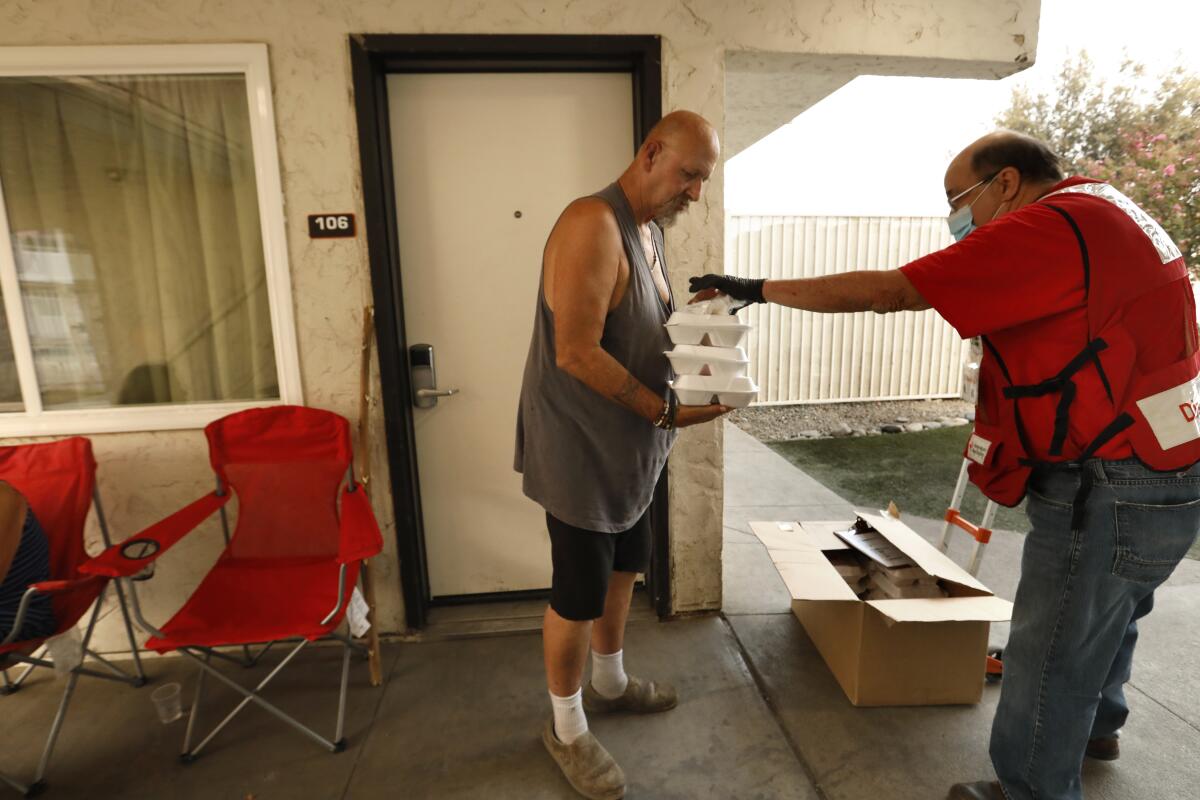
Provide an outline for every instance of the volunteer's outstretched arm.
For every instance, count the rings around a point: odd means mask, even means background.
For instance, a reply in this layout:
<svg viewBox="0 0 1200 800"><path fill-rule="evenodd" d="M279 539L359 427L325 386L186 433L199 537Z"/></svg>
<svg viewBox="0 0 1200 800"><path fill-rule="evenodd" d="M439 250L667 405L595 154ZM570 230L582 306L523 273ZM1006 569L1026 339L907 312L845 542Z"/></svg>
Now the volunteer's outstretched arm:
<svg viewBox="0 0 1200 800"><path fill-rule="evenodd" d="M696 294L691 303L709 299L721 293L746 302L768 302L799 309L825 313L868 311L886 313L908 310L924 310L931 307L900 270L871 271L867 270L804 279L776 280L750 279L711 274L690 279L690 290Z"/></svg>

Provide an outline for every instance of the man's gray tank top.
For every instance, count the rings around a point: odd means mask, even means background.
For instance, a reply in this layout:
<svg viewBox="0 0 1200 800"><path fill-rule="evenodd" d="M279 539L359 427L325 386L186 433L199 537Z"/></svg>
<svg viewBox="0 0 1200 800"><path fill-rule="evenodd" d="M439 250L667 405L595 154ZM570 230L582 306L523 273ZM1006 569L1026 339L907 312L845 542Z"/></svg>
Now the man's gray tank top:
<svg viewBox="0 0 1200 800"><path fill-rule="evenodd" d="M524 374L517 420L515 469L523 474L523 492L559 520L582 529L610 533L630 530L646 511L676 434L660 429L557 367L553 315L544 298L544 264L531 343ZM671 345L664 326L674 306L673 296L664 304L654 282L630 205L618 182L593 195L606 201L613 208L630 271L628 286L618 305L606 317L600 346L654 393L666 397L672 372L664 353ZM653 244L666 276L661 229L651 223Z"/></svg>

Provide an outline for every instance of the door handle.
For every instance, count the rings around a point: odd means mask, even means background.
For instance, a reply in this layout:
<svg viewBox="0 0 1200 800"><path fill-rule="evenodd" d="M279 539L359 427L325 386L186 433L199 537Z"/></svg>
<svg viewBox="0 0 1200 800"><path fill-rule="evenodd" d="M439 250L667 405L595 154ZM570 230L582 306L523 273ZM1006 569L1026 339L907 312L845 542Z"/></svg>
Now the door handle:
<svg viewBox="0 0 1200 800"><path fill-rule="evenodd" d="M433 346L429 344L416 344L409 348L410 373L413 396L412 401L415 407L425 409L437 406L438 398L451 396L458 393L459 389L438 389L436 375Z"/></svg>
<svg viewBox="0 0 1200 800"><path fill-rule="evenodd" d="M443 390L435 389L423 389L416 389L416 394L418 398L431 398L448 397L458 393L459 389L447 389Z"/></svg>

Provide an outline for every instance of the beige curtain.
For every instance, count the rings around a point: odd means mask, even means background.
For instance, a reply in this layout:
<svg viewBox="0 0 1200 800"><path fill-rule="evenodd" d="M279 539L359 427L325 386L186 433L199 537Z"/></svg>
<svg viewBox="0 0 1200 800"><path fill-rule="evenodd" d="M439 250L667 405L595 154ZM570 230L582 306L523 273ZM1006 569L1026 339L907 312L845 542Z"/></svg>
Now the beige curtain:
<svg viewBox="0 0 1200 800"><path fill-rule="evenodd" d="M12 346L7 324L6 314L3 304L3 293L0 291L0 413L11 411L19 411L23 409L21 394Z"/></svg>
<svg viewBox="0 0 1200 800"><path fill-rule="evenodd" d="M43 400L47 407L265 399L278 397L245 84L241 75L0 79L0 183L5 195Z"/></svg>

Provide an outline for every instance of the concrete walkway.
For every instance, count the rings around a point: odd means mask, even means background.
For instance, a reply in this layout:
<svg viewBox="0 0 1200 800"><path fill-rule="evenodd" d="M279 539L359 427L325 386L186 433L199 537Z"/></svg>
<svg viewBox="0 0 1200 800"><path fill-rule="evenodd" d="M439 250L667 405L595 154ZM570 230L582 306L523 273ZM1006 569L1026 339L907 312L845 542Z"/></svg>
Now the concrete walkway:
<svg viewBox="0 0 1200 800"><path fill-rule="evenodd" d="M855 709L846 700L788 606L790 598L761 545L749 532L750 520L849 520L850 505L750 436L726 424L725 613L769 701L823 797L833 800L925 800L942 797L951 782L992 776L986 745L1000 687L990 685L978 707ZM1200 673L1191 659L1200 647L1200 563L1186 560L1157 595L1157 607L1142 625L1129 699L1132 714L1122 739L1122 758L1115 763L1086 762L1085 787L1087 799L1179 800L1200 796ZM1023 535L998 530L986 552L979 578L999 595L1012 600L1017 581ZM905 516L905 521L932 542L940 538L941 522ZM970 550L963 534L950 553L965 564ZM993 626L992 642L1003 645L1008 626Z"/></svg>
<svg viewBox="0 0 1200 800"><path fill-rule="evenodd" d="M682 698L677 710L650 718L593 717L591 727L626 769L630 797L642 800L938 800L953 781L988 777L987 736L998 690L989 687L979 707L855 709L847 701L789 609L788 593L745 523L754 520L850 519L849 504L737 429L726 426L725 615L660 623L640 613L628 630L626 664L636 674L674 682ZM354 662L346 731L347 752L331 756L253 706L219 735L196 763L182 766L176 757L185 722L159 725L149 699L151 687L178 680L189 698L195 672L178 658L149 657L150 687L139 690L82 680L51 768L49 798L286 799L364 798L528 800L575 797L538 742L548 712L538 634L484 624L498 606L462 611L428 642L387 645L384 688L368 687L365 663ZM1188 561L1159 595L1158 608L1145 624L1130 699L1134 711L1118 763L1086 765L1088 800L1195 798L1200 781L1200 682L1190 658L1200 646L1200 564ZM33 770L62 685L46 674L10 697L0 697L0 771L22 776ZM267 698L329 735L334 723L340 651L316 647L301 655L267 692ZM1021 537L1000 533L986 556L982 579L1001 594L1012 597ZM202 708L201 726L235 703L232 691L217 689ZM227 675L244 682L262 676L229 665ZM911 523L927 536L937 535L937 523L916 520ZM536 626L537 608L507 614ZM0 799L17 796L0 784Z"/></svg>

